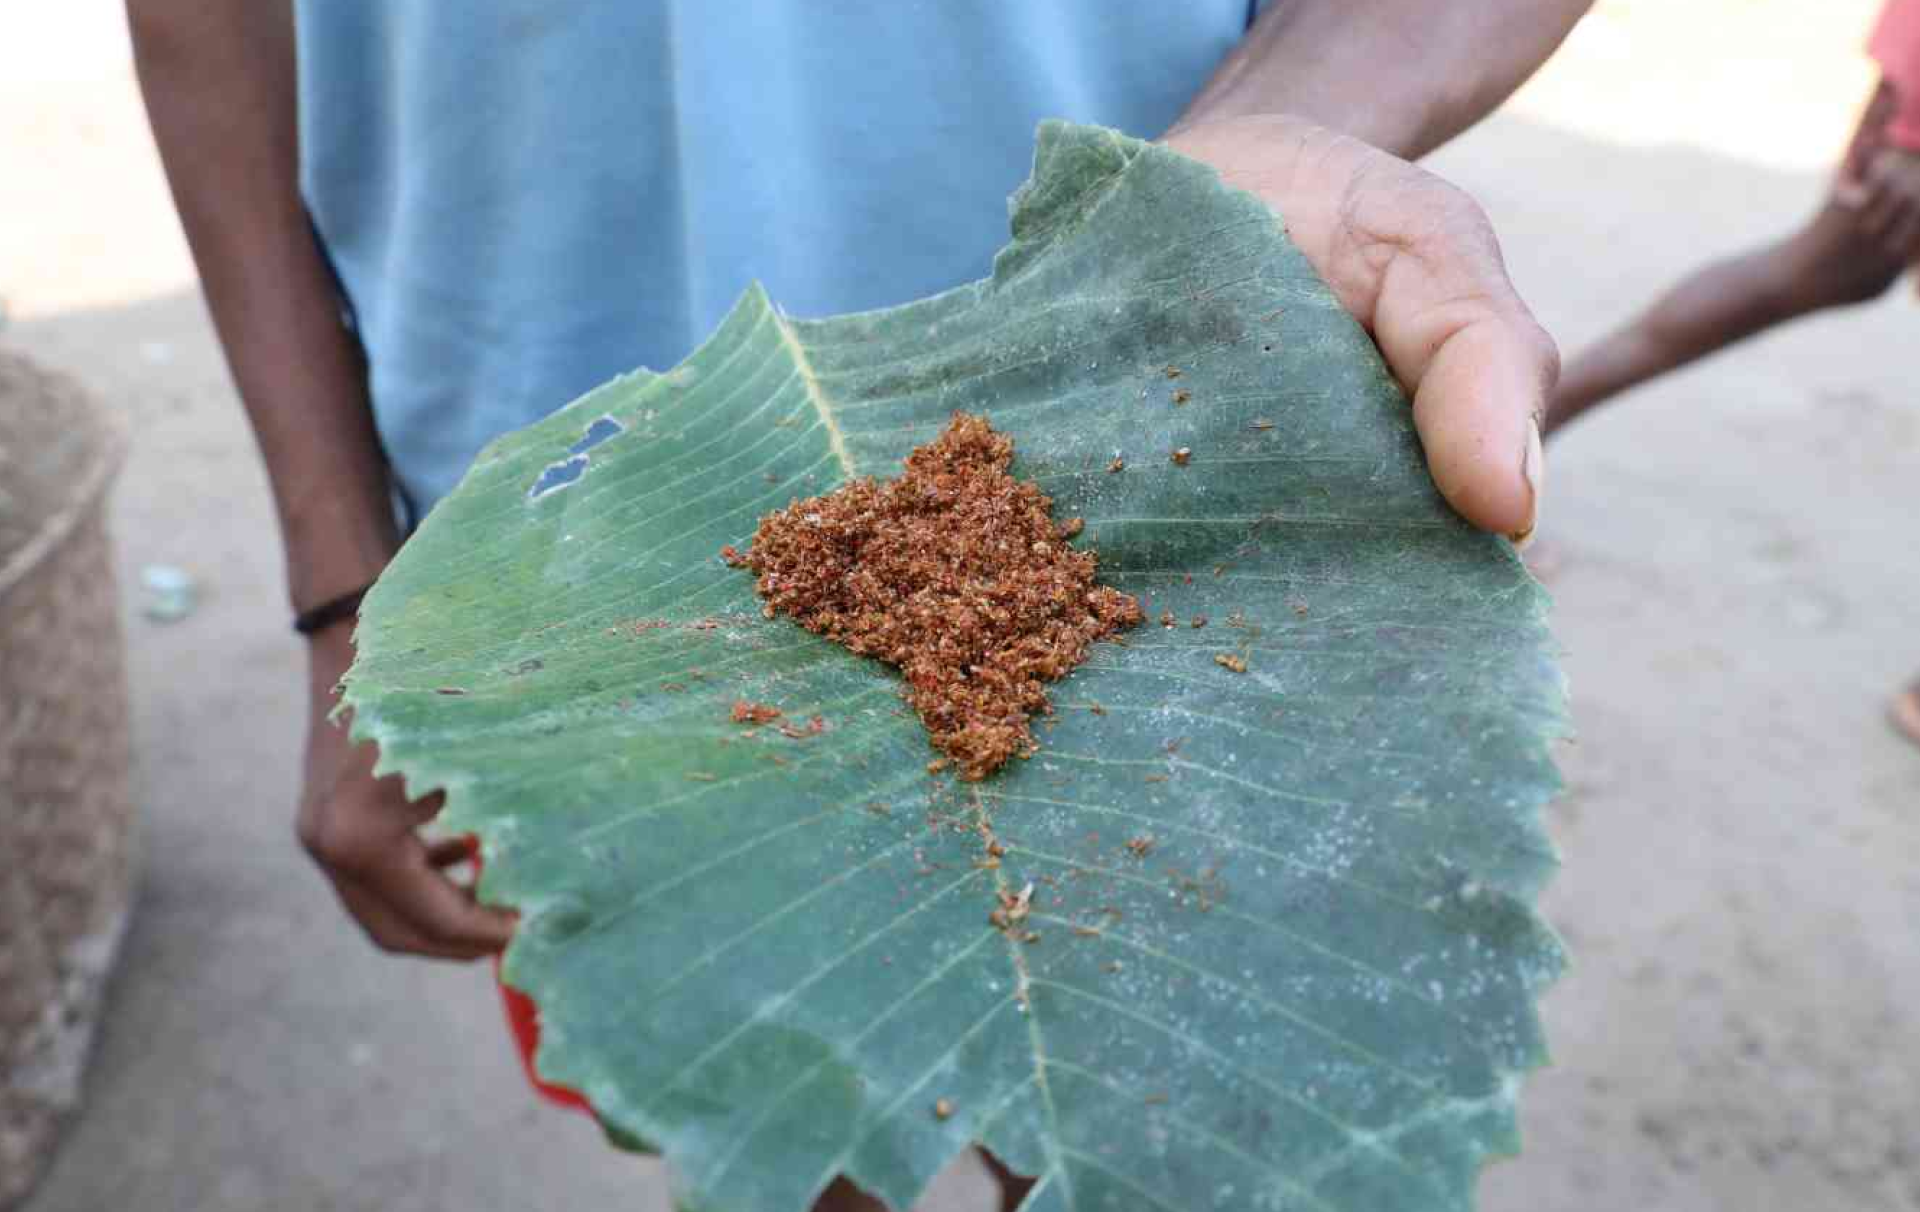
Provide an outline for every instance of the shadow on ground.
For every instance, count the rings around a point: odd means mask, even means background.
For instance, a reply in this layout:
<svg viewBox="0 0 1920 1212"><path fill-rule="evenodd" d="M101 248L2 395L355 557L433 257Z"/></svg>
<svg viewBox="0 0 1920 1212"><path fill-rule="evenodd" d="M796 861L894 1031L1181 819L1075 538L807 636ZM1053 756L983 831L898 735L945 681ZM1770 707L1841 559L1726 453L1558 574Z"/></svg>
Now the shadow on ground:
<svg viewBox="0 0 1920 1212"><path fill-rule="evenodd" d="M1581 738L1565 755L1570 790L1549 813L1567 865L1545 901L1576 961L1545 1009L1559 1063L1526 1088L1526 1157L1490 1170L1482 1201L1493 1212L1752 1208L1920 1209L1913 1092L1920 1088L1920 760L1880 720L1883 697L1920 666L1920 392L1920 310L1902 298L1809 322L1638 394L1572 431L1554 448L1544 535L1562 551L1554 588ZM484 971L386 959L363 943L294 846L290 827L302 709L300 650L287 628L265 485L196 298L180 296L16 324L0 339L78 377L130 417L138 436L114 505L130 648L146 847L145 883L90 1080L90 1105L29 1211L618 1208L666 1208L658 1165L609 1150L588 1123L537 1106L514 1070ZM1771 173L1688 149L1623 149L1502 118L1444 152L1435 165L1479 196L1495 217L1521 289L1569 349L1590 338L1701 258L1786 231L1819 197L1820 179ZM137 569L176 563L201 578L202 607L164 627L137 614ZM934 1202L955 1211L978 1201L977 1179L961 1174Z"/></svg>

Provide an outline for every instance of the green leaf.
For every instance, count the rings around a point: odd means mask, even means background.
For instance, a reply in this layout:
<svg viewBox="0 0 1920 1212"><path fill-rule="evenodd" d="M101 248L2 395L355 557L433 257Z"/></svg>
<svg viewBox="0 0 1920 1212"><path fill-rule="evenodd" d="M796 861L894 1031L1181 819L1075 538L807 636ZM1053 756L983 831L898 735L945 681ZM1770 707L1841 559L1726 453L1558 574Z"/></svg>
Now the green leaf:
<svg viewBox="0 0 1920 1212"><path fill-rule="evenodd" d="M493 444L405 547L365 603L346 695L356 729L415 790L446 789L445 826L479 834L488 860L481 895L522 913L504 975L542 1006L542 1074L585 1092L617 1142L667 1153L690 1209L798 1211L840 1170L901 1209L970 1140L1042 1179L1027 1209L1467 1209L1482 1160L1514 1149L1517 1075L1545 1057L1533 997L1563 961L1530 902L1555 861L1536 814L1558 783L1546 746L1565 726L1543 595L1505 541L1475 532L1448 511L1430 483L1405 400L1372 347L1259 202L1178 155L1098 129L1047 124L992 279L895 309L817 321L788 319L754 288L707 343L671 373L634 373ZM888 671L761 612L749 577L718 559L769 510L857 475L889 475L957 409L980 412L1017 441L1016 473L1039 482L1100 552L1103 580L1146 599L1151 622L1056 686L1040 754L974 786L928 776L928 742ZM807 738L730 723L733 700L767 701L827 729ZM1031 943L989 925L997 895L1034 882ZM980 867L982 815L1009 849L998 869Z"/></svg>

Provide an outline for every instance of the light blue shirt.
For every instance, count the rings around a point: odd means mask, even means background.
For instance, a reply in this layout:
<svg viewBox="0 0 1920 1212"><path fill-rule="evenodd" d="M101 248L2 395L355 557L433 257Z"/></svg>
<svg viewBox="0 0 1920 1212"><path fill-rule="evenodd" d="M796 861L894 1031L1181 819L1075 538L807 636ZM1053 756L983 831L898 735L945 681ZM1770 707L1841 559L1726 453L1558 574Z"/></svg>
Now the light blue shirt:
<svg viewBox="0 0 1920 1212"><path fill-rule="evenodd" d="M896 304L985 275L1006 234L1004 199L1027 175L1036 123L1057 116L1154 138L1173 121L1244 32L1254 5L1236 0L298 0L302 182L310 212L358 320L380 432L404 491L422 512L451 489L483 444L635 366L671 367L709 332L755 278L788 313L808 317Z"/></svg>

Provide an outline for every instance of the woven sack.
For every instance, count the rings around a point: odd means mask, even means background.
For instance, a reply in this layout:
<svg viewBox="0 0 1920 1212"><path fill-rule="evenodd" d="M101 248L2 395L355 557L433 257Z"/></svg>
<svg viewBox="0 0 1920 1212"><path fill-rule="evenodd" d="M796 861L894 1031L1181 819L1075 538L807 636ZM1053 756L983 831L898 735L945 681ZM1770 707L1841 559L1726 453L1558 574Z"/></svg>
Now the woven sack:
<svg viewBox="0 0 1920 1212"><path fill-rule="evenodd" d="M78 1104L87 1050L130 901L133 856L127 706L118 602L104 520L106 494L124 447L119 429L71 383L41 371L19 355L0 349L0 1209L18 1204L43 1169L63 1121Z"/></svg>

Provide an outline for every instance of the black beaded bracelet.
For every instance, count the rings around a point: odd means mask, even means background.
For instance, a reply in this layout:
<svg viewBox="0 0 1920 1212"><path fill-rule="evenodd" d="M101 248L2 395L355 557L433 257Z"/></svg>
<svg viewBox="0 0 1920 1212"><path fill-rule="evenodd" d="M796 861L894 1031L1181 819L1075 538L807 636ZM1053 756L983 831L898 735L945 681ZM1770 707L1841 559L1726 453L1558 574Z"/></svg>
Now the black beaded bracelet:
<svg viewBox="0 0 1920 1212"><path fill-rule="evenodd" d="M362 599L372 586L368 585L328 600L310 609L296 615L293 625L295 631L304 636L310 636L334 623L352 616L356 613Z"/></svg>

